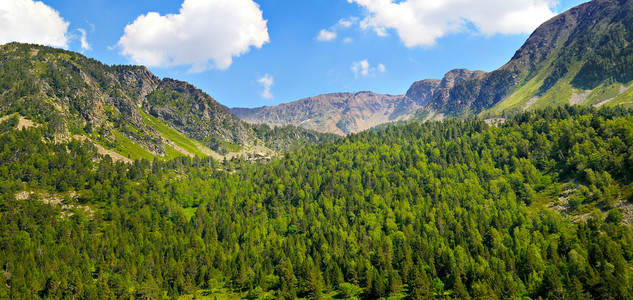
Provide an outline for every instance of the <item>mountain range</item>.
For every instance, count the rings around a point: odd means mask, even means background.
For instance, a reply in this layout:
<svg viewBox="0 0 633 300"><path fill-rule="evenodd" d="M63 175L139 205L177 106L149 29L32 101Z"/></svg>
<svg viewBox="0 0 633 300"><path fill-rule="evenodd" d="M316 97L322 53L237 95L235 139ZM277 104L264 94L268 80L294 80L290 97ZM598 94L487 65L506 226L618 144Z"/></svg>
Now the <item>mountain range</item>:
<svg viewBox="0 0 633 300"><path fill-rule="evenodd" d="M227 108L202 91L187 83L167 78L161 80L143 66L109 66L74 52L37 45L11 43L0 46L0 118L18 113L28 124L45 125L56 139L89 139L108 153L131 159L160 157L167 158L182 155L214 156L219 159L243 154L260 157L266 157L306 144L335 139L333 134L342 135L359 132L386 123L475 116L482 118L506 117L530 109L571 104L598 106L633 105L633 0L595 0L578 6L547 21L534 32L508 63L492 72L457 69L447 72L443 78L417 81L403 95L387 95L369 92L325 94L275 106L254 108Z"/></svg>
<svg viewBox="0 0 633 300"><path fill-rule="evenodd" d="M384 95L368 92L353 94L325 94L271 107L247 108L232 108L231 112L249 123L264 123L276 126L290 124L323 132L345 134L361 131L383 123L405 120L423 120L478 115L485 118L511 115L530 109L571 104L600 106L605 105L618 105L633 106L633 1L615 0L595 0L580 5L553 18L537 28L509 62L493 72L473 71L462 69L451 70L441 79L428 79L415 82L404 95Z"/></svg>

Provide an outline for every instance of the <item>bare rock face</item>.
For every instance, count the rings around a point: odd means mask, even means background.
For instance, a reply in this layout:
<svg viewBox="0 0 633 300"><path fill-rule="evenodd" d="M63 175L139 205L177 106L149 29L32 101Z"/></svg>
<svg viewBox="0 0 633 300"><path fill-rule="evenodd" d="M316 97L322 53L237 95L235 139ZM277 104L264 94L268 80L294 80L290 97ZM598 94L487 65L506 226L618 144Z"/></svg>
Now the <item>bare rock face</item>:
<svg viewBox="0 0 633 300"><path fill-rule="evenodd" d="M119 75L119 81L134 91L132 97L134 101L137 106L141 106L144 99L149 94L156 89L160 82L160 79L153 74L145 67L141 65L141 67L132 68L128 68L121 71Z"/></svg>
<svg viewBox="0 0 633 300"><path fill-rule="evenodd" d="M163 79L153 92L146 97L147 101L143 103L143 108L156 117L170 123L178 130L197 140L202 141L214 150L218 150L222 141L245 146L251 146L256 139L243 122L230 113L228 109L218 103L206 93L185 82L171 79Z"/></svg>
<svg viewBox="0 0 633 300"><path fill-rule="evenodd" d="M432 98L433 94L440 86L443 80L433 79L427 79L419 81L412 84L408 90L406 94L409 98L415 101L422 106L426 105Z"/></svg>
<svg viewBox="0 0 633 300"><path fill-rule="evenodd" d="M317 131L342 135L359 132L378 125L405 119L417 111L421 106L405 95L387 95L364 91L356 93L341 93L325 94L271 107L247 108L232 108L231 112L248 123L267 124L274 126L293 125Z"/></svg>
<svg viewBox="0 0 633 300"><path fill-rule="evenodd" d="M463 81L473 79L480 79L487 73L482 71L473 71L465 69L454 69L445 74L440 84L439 88L448 89L453 88L457 84Z"/></svg>
<svg viewBox="0 0 633 300"><path fill-rule="evenodd" d="M434 79L427 79L413 83L406 95L420 105L424 107L434 100L436 101L447 98L450 94L450 90L455 87L455 85L467 80L475 80L483 78L488 73L481 71L473 71L465 69L455 69L446 73L444 77L440 80Z"/></svg>
<svg viewBox="0 0 633 300"><path fill-rule="evenodd" d="M405 95L388 95L365 91L354 93L336 93L320 95L270 107L248 108L232 108L231 112L243 120L252 123L279 126L291 124L313 130L343 135L362 131L382 124L406 120L415 115L418 110L425 107L436 97L445 97L456 84L467 80L483 78L486 73L482 71L472 71L465 69L456 69L447 73L442 80L434 79L429 79L416 82L411 86Z"/></svg>

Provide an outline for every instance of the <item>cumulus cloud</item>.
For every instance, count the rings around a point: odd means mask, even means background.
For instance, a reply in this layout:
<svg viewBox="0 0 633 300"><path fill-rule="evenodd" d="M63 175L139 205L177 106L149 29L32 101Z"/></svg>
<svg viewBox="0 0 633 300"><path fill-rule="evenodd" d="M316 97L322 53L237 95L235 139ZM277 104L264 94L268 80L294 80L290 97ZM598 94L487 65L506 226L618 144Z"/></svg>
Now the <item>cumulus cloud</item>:
<svg viewBox="0 0 633 300"><path fill-rule="evenodd" d="M125 33L118 42L122 54L130 57L134 62L150 66L164 67L181 66L190 66L189 71L195 73L214 68L223 70L228 68L232 63L232 59L248 52L252 46L259 48L270 41L266 22L263 18L259 5L251 0L184 0L178 14L171 14L163 15L153 12L138 17L133 23L126 26Z"/></svg>
<svg viewBox="0 0 633 300"><path fill-rule="evenodd" d="M80 40L82 50L91 50L91 46L88 41L87 38L87 34L85 29L79 28L80 29L76 29L81 33Z"/></svg>
<svg viewBox="0 0 633 300"><path fill-rule="evenodd" d="M271 91L271 88L274 83L274 78L271 74L266 74L262 77L258 78L257 82L259 83L262 88L260 92L260 96L265 99L270 99L274 98L274 97Z"/></svg>
<svg viewBox="0 0 633 300"><path fill-rule="evenodd" d="M67 37L69 23L62 18L57 11L41 2L30 0L0 0L0 44L16 41L18 42L33 43L53 46L67 48L68 44L68 35Z"/></svg>
<svg viewBox="0 0 633 300"><path fill-rule="evenodd" d="M334 40L337 36L336 32L330 31L324 29L320 31L316 38L317 41L330 41Z"/></svg>
<svg viewBox="0 0 633 300"><path fill-rule="evenodd" d="M355 62L353 63L350 69L354 74L355 78L366 77L373 75L377 72L383 73L386 72L386 67L381 63L376 67L372 67L368 60L366 59L361 61Z"/></svg>
<svg viewBox="0 0 633 300"><path fill-rule="evenodd" d="M408 0L404 1L384 0L346 0L350 3L355 3L365 8L368 14L360 23L361 28L371 29L381 36L387 35L387 28L394 29L404 44L408 47L433 45L437 39L451 33L462 32L468 30L469 23L473 25L479 33L487 35L529 33L542 23L555 15L554 8L557 3L557 0L488 0L474 1L452 0Z"/></svg>

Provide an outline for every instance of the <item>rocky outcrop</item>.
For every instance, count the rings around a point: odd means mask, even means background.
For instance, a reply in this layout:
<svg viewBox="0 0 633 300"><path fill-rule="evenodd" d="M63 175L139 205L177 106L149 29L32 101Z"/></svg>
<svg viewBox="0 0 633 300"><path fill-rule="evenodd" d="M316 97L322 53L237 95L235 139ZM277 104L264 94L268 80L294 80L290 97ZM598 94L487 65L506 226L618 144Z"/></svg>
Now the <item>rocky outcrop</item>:
<svg viewBox="0 0 633 300"><path fill-rule="evenodd" d="M222 141L244 146L251 146L256 139L243 122L230 113L228 109L218 103L206 93L185 82L166 78L160 82L157 88L146 97L143 108L156 117L170 123L178 130L185 133L190 137L203 142L213 149L218 151Z"/></svg>

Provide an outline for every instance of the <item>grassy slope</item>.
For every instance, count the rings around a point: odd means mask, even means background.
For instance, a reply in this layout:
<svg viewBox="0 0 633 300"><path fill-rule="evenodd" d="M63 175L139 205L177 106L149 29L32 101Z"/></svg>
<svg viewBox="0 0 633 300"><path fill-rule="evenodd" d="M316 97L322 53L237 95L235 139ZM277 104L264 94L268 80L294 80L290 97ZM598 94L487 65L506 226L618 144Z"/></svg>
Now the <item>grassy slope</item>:
<svg viewBox="0 0 633 300"><path fill-rule="evenodd" d="M165 123L159 120L153 116L145 112L139 110L142 116L145 123L157 130L162 137L169 140L189 153L193 155L204 157L209 155L204 153L209 153L212 151L205 146L198 142L190 138L170 127Z"/></svg>
<svg viewBox="0 0 633 300"><path fill-rule="evenodd" d="M616 97L610 102L606 105L612 106L619 105L623 105L627 107L633 107L633 82L630 82L627 86L629 87L625 92Z"/></svg>
<svg viewBox="0 0 633 300"><path fill-rule="evenodd" d="M134 160L144 158L150 160L152 160L155 156L144 148L135 143L125 136L117 131L113 130L115 136L118 144L113 150L118 153L129 158Z"/></svg>
<svg viewBox="0 0 633 300"><path fill-rule="evenodd" d="M500 115L505 111L510 112L519 112L527 109L530 110L543 108L551 106L562 106L570 103L571 98L574 93L578 93L583 91L574 89L571 82L576 75L580 71L581 64L577 63L571 67L567 75L562 78L544 94L539 97L535 102L530 103L538 94L541 85L550 72L551 62L549 67L544 69L530 80L519 87L516 92L503 101L482 113L483 116L490 117ZM610 106L618 105L633 106L633 81L625 85L618 83L604 83L592 90L582 105L596 105L606 100L613 99L606 104ZM624 86L630 87L621 94L619 90Z"/></svg>

